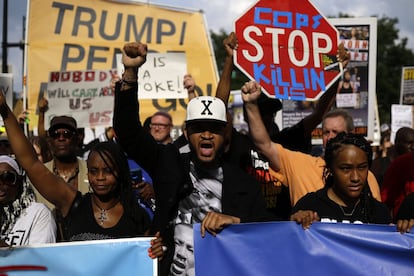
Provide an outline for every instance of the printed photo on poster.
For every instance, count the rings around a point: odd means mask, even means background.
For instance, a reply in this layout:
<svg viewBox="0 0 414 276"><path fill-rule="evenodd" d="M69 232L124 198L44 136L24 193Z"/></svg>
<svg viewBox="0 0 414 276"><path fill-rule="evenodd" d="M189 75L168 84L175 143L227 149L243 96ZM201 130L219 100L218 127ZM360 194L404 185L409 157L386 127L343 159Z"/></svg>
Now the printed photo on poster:
<svg viewBox="0 0 414 276"><path fill-rule="evenodd" d="M339 42L344 44L345 47L350 54L350 61L338 85L338 89L335 103L333 108L339 108L346 109L354 119L355 132L362 134L371 140L373 139L374 119L375 88L376 56L376 51L377 23L376 18L339 18L335 19L329 19L330 23L334 25L338 30L339 34ZM296 102L283 100L283 109L282 122L283 128L292 126L297 123L302 119L313 112L316 102ZM312 132L312 144L322 144L322 128L321 124Z"/></svg>
<svg viewBox="0 0 414 276"><path fill-rule="evenodd" d="M374 106L368 103L374 103L375 92L376 50L377 22L375 18L346 18L342 19L335 19L331 20L338 30L340 34L340 42L343 43L346 49L350 54L350 61L338 86L338 90L336 100L336 108L342 108L347 110L354 119L355 132L362 134L372 140L373 136Z"/></svg>

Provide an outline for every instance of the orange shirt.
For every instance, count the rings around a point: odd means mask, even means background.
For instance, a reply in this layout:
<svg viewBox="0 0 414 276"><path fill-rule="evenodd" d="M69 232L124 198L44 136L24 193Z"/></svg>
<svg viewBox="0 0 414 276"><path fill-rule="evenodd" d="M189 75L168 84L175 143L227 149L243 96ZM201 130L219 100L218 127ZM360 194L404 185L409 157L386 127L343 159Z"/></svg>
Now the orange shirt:
<svg viewBox="0 0 414 276"><path fill-rule="evenodd" d="M293 151L283 148L280 144L276 144L278 152L280 167L280 171L270 170L271 174L289 188L291 203L293 207L299 199L310 192L314 192L324 187L323 172L326 163L322 157L317 157L297 151ZM368 177L368 183L373 196L376 200L381 201L380 191L378 183L374 175L369 170Z"/></svg>

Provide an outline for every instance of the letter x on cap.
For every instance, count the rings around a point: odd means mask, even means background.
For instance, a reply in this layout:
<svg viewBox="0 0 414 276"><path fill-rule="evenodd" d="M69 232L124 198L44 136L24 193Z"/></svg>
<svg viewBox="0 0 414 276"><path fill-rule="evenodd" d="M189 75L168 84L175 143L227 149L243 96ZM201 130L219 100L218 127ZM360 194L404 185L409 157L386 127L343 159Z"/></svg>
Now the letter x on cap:
<svg viewBox="0 0 414 276"><path fill-rule="evenodd" d="M187 105L187 109L186 124L191 123L199 121L214 121L220 123L227 124L226 113L226 108L224 103L221 99L209 96L201 96L192 99Z"/></svg>

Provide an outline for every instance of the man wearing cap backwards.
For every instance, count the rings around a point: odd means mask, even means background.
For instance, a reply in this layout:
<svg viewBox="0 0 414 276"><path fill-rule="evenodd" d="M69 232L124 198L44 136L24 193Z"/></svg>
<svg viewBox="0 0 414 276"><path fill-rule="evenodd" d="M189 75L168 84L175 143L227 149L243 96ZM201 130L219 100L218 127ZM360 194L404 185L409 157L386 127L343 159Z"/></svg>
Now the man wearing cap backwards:
<svg viewBox="0 0 414 276"><path fill-rule="evenodd" d="M151 231L155 232L160 230L168 249L161 265L161 274L180 275L194 275L194 255L191 249L193 245L188 245L188 239L180 229L185 229L184 225L190 226L195 223L201 223L201 235L203 236L208 232L215 236L227 225L235 223L267 220L269 217L265 210L264 201L258 184L255 179L240 169L221 160L224 142L224 132L226 124L226 109L224 103L219 99L207 96L199 97L192 99L187 106L186 129L191 151L181 155L176 147L172 144L164 145L159 144L143 129L139 120L139 112L137 103L137 76L138 68L145 62L147 50L146 45L138 43L127 43L123 49L123 61L125 68L122 80L116 83L114 118L113 123L119 142L129 156L142 166L153 178L157 204ZM175 231L175 225L182 225ZM187 247L187 251L183 250L182 246ZM186 243L180 242L185 238ZM191 244L194 239L190 238Z"/></svg>
<svg viewBox="0 0 414 276"><path fill-rule="evenodd" d="M77 125L76 121L73 117L67 116L54 116L50 122L50 126L48 130L49 143L53 154L53 159L45 164L46 167L55 174L58 175L67 182L70 186L84 194L89 191L89 184L87 176L87 169L85 161L77 157L77 148L78 142ZM46 204L50 209L54 209L54 205L48 201L36 190L35 191L37 201ZM60 241L64 240L62 229L59 229L59 235L58 240ZM60 225L59 215L57 212L57 221Z"/></svg>

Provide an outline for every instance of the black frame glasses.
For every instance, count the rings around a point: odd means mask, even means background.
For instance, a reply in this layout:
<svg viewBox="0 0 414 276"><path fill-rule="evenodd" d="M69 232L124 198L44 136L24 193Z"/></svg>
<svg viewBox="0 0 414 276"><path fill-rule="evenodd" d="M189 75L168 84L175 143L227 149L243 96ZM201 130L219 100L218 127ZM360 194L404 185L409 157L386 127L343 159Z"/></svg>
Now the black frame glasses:
<svg viewBox="0 0 414 276"><path fill-rule="evenodd" d="M70 139L74 137L76 133L74 131L68 130L64 129L66 130L56 130L49 132L49 136L54 139L57 139L61 137L62 136L66 139Z"/></svg>
<svg viewBox="0 0 414 276"><path fill-rule="evenodd" d="M16 172L14 171L2 171L4 172L0 173L0 183L10 186L15 186L17 182L18 176Z"/></svg>

